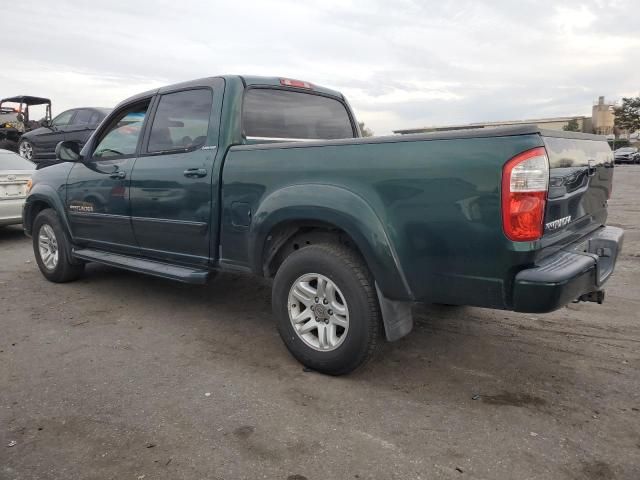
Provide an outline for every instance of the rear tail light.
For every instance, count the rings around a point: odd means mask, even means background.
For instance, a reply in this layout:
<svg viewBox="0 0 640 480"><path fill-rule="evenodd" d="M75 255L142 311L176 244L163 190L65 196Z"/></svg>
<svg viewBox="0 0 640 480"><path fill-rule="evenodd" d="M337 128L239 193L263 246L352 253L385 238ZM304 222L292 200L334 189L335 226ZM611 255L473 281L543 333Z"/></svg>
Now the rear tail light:
<svg viewBox="0 0 640 480"><path fill-rule="evenodd" d="M549 182L549 162L544 147L539 147L524 152L516 156L507 162L503 168L502 185L502 209L503 229L506 236L512 241L530 241L540 239L543 233L543 222Z"/></svg>

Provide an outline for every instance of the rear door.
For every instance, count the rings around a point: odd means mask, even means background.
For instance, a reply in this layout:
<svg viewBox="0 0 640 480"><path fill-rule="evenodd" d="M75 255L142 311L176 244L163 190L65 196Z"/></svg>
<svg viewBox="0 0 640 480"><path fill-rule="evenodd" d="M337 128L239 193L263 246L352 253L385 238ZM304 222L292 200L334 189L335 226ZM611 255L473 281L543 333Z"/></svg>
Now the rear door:
<svg viewBox="0 0 640 480"><path fill-rule="evenodd" d="M151 124L133 171L131 189L131 201L132 223L137 242L144 255L161 260L194 265L208 265L210 256L210 241L217 232L217 222L211 222L212 203L217 197L217 182L212 182L212 174L218 139L219 116L222 93L222 79L212 79L208 85L197 85L185 89L161 91L156 101Z"/></svg>
<svg viewBox="0 0 640 480"><path fill-rule="evenodd" d="M130 199L131 174L140 146L148 110L151 100L149 97L121 107L101 130L97 133L97 137L83 162L75 163L69 175L67 185L67 209L70 224L75 240L98 249L124 253L137 252L137 247L131 224Z"/></svg>
<svg viewBox="0 0 640 480"><path fill-rule="evenodd" d="M603 137L571 136L565 133L554 134L546 131L543 137L550 164L550 179L543 240L547 243L564 243L572 241L605 224L607 216L607 203L611 193L614 164L612 151Z"/></svg>

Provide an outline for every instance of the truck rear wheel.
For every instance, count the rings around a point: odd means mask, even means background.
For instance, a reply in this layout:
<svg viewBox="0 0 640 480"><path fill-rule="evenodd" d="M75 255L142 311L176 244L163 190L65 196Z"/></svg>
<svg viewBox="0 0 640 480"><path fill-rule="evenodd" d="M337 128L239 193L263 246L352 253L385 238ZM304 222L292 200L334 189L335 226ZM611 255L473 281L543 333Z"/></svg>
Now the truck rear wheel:
<svg viewBox="0 0 640 480"><path fill-rule="evenodd" d="M338 244L316 244L299 249L287 257L278 270L274 282L272 294L272 304L279 332L285 344L294 357L304 365L314 370L331 375L341 375L351 372L371 358L380 342L382 320L373 279L368 269L360 257L350 249Z"/></svg>
<svg viewBox="0 0 640 480"><path fill-rule="evenodd" d="M80 276L84 269L84 263L73 263L68 253L70 249L70 241L63 228L55 211L51 209L45 209L38 214L33 224L32 232L33 248L36 259L41 272L48 280L58 283L68 282L74 280Z"/></svg>

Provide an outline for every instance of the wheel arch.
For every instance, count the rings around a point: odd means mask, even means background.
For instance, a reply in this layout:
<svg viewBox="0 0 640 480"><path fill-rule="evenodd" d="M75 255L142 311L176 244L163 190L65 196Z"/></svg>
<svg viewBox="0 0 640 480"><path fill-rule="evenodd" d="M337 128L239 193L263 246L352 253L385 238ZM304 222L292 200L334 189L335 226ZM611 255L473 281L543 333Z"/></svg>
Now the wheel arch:
<svg viewBox="0 0 640 480"><path fill-rule="evenodd" d="M32 229L33 223L38 214L45 209L50 208L56 211L64 229L71 239L72 238L70 226L64 210L64 206L57 193L51 186L39 184L36 184L33 188L26 200L23 210L23 226L24 230L27 235L32 235Z"/></svg>
<svg viewBox="0 0 640 480"><path fill-rule="evenodd" d="M272 193L263 200L254 216L249 237L249 260L255 273L271 277L277 270L277 263L283 260L282 253L291 247L291 240L298 238L320 238L329 236L343 243L351 244L362 257L373 275L377 285L386 297L402 300L412 300L413 296L394 249L381 220L372 207L360 196L344 188L328 185L305 184L287 187Z"/></svg>

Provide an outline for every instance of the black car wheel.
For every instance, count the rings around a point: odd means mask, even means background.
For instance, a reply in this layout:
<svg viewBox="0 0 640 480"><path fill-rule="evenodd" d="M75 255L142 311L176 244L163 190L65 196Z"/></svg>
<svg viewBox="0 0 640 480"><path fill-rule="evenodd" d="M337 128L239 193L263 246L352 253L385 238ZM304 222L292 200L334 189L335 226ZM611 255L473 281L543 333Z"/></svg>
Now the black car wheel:
<svg viewBox="0 0 640 480"><path fill-rule="evenodd" d="M373 278L361 257L354 251L340 244L316 244L299 249L288 256L278 270L274 280L272 295L272 304L279 332L286 346L296 359L309 368L326 374L337 375L349 373L370 359L381 342L382 320Z"/></svg>
<svg viewBox="0 0 640 480"><path fill-rule="evenodd" d="M20 141L18 148L18 152L20 156L28 160L33 160L34 152L33 146L31 142L25 139Z"/></svg>

